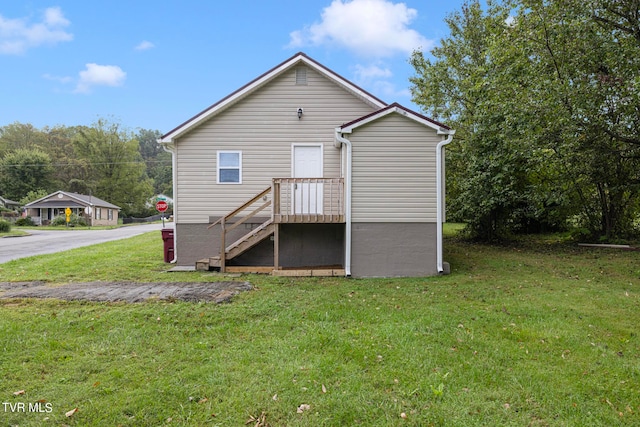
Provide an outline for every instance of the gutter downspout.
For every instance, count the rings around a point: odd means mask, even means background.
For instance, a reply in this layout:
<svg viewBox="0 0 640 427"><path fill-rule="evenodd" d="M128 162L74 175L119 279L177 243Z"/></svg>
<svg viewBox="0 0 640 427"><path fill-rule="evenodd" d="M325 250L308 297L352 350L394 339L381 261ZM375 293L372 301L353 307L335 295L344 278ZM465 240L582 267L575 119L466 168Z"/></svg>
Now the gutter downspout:
<svg viewBox="0 0 640 427"><path fill-rule="evenodd" d="M172 142L163 143L159 138L156 142L160 144L164 151L171 153L172 157L172 184L174 199L173 209L174 223L174 258L169 262L174 265L177 261L177 247L176 242L177 236L175 232L175 226L177 222L177 214L176 204L177 200L176 195L176 159L175 146Z"/></svg>
<svg viewBox="0 0 640 427"><path fill-rule="evenodd" d="M444 146L452 142L455 130L446 131L444 130L439 130L438 134L443 135L447 135L447 138L438 143L436 150L436 175L437 197L437 268L438 274L442 274L444 272L443 261L443 232L442 228L443 224L444 205L443 172L443 165L444 167L443 156Z"/></svg>
<svg viewBox="0 0 640 427"><path fill-rule="evenodd" d="M352 236L351 210L352 178L351 180L352 170L352 142L343 137L340 128L335 128L335 137L337 142L346 146L346 160L345 183L345 266L345 276L349 277L351 274Z"/></svg>

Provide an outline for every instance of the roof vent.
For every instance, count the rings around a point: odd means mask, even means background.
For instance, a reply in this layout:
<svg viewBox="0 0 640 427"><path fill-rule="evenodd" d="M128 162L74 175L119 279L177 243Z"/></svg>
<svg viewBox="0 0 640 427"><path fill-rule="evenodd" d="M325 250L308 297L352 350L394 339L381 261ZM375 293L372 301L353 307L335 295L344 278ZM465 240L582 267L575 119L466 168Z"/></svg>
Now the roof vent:
<svg viewBox="0 0 640 427"><path fill-rule="evenodd" d="M296 79L295 84L298 85L307 85L307 68L302 66L296 68Z"/></svg>

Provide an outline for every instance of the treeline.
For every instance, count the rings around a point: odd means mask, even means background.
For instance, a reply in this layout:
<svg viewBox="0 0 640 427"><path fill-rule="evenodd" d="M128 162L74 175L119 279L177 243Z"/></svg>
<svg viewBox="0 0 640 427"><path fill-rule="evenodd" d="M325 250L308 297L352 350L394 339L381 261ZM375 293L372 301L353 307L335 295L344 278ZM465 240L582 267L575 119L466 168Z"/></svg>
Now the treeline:
<svg viewBox="0 0 640 427"><path fill-rule="evenodd" d="M14 123L0 128L0 196L25 204L58 190L92 195L121 207L121 216L146 216L152 212L148 201L158 194L172 195L171 155L163 150L156 141L161 135L160 131L141 129L134 132L124 128L118 123L102 119L90 126L60 126L38 129L30 124Z"/></svg>
<svg viewBox="0 0 640 427"><path fill-rule="evenodd" d="M415 51L411 61L416 73L411 80L413 99L430 115L442 120L458 131L447 151L448 218L466 222L472 236L486 240L500 239L516 233L569 229L578 230L582 238L610 240L638 237L640 229L640 1L582 0L545 1L508 0L489 3L485 11L479 1L469 1L446 19L451 32L429 56Z"/></svg>

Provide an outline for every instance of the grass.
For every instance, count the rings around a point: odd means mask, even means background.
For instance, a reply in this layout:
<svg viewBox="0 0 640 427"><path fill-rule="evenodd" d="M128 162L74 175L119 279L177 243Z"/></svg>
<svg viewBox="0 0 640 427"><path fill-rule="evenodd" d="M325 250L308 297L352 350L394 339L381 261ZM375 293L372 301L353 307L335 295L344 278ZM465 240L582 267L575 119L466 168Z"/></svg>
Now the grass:
<svg viewBox="0 0 640 427"><path fill-rule="evenodd" d="M29 233L20 228L16 229L15 227L12 227L10 231L6 232L0 232L0 238L9 237L15 237L28 235Z"/></svg>
<svg viewBox="0 0 640 427"><path fill-rule="evenodd" d="M637 326L640 322L640 266L638 252L579 248L545 239L501 247L473 244L447 237L444 258L451 263L452 275L427 278L373 279L241 277L258 287L224 305L158 301L139 304L68 302L52 300L0 300L0 396L3 403L40 403L43 412L0 410L3 425L207 426L245 425L298 426L576 426L640 425L640 345ZM155 281L206 281L229 280L210 273L165 273L159 232L138 237L0 265L0 281L44 280L55 284L73 281L116 280ZM68 418L64 414L75 407L79 411ZM298 414L300 405L310 405Z"/></svg>

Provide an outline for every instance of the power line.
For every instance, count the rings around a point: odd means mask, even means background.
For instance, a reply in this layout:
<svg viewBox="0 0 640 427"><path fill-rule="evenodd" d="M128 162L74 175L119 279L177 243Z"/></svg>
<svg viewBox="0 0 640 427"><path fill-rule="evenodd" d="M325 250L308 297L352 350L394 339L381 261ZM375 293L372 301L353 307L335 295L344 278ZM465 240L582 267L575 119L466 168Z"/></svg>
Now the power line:
<svg viewBox="0 0 640 427"><path fill-rule="evenodd" d="M101 162L79 163L63 163L41 164L12 164L4 165L0 164L1 166L12 167L34 167L51 166L55 167L72 166L94 166L113 165L136 164L158 163L159 164L171 164L171 160L152 160L146 161L141 161L114 162Z"/></svg>

